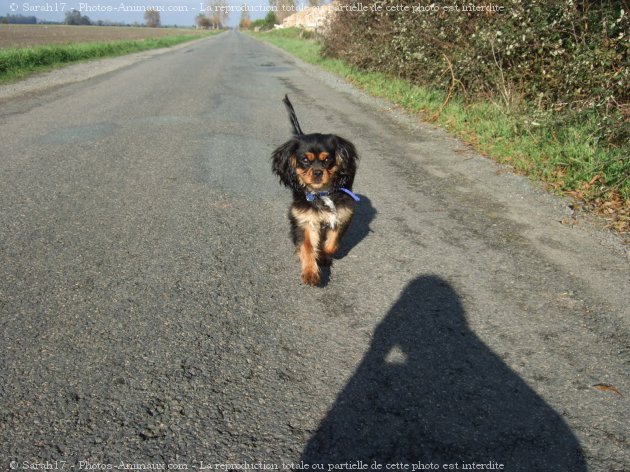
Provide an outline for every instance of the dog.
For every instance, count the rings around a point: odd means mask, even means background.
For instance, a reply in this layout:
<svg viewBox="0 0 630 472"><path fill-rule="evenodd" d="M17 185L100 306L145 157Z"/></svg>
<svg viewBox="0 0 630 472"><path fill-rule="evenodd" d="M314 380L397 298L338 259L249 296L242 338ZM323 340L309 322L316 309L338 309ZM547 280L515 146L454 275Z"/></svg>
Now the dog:
<svg viewBox="0 0 630 472"><path fill-rule="evenodd" d="M339 248L341 239L351 222L359 198L352 192L352 188L359 158L354 145L345 139L333 134L303 133L292 105L286 94L283 101L288 111L294 136L275 150L272 155L272 171L279 177L280 183L289 188L293 194L293 201L289 210L289 217L292 239L301 263L301 279L304 284L316 287L320 282L320 265L332 265L332 258Z"/></svg>

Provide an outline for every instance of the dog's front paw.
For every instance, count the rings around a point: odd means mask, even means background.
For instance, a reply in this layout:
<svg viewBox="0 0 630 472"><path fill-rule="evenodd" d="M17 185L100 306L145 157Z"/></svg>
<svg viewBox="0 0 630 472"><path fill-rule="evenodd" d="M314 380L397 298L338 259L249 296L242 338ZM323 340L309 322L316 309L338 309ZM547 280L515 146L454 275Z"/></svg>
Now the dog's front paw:
<svg viewBox="0 0 630 472"><path fill-rule="evenodd" d="M304 270L301 275L301 279L304 284L312 286L317 286L320 281L320 275L318 269L309 268Z"/></svg>

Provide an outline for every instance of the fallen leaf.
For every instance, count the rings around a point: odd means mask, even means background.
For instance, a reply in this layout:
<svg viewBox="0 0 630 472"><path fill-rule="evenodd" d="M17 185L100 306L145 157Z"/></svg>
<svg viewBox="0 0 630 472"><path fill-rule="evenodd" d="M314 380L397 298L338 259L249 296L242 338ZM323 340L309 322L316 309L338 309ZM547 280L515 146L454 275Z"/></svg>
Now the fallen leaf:
<svg viewBox="0 0 630 472"><path fill-rule="evenodd" d="M595 389L606 392L611 392L621 397L623 397L623 396L619 390L615 387L614 386L609 384L600 383L598 384L592 385Z"/></svg>
<svg viewBox="0 0 630 472"><path fill-rule="evenodd" d="M565 218L561 220L560 223L564 225L568 225L572 226L578 224L578 220L577 220L573 218Z"/></svg>

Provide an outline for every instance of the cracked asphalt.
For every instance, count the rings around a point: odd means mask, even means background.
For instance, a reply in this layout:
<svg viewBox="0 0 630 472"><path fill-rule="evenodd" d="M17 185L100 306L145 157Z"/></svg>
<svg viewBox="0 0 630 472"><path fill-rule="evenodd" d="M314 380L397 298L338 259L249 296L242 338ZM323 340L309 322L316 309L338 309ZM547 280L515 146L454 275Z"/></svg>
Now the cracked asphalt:
<svg viewBox="0 0 630 472"><path fill-rule="evenodd" d="M99 75L0 98L0 468L89 470L160 465L199 470L280 468L320 470L462 470L483 464L485 470L530 471L622 471L630 466L628 395L630 271L626 246L585 217L572 226L559 223L568 213L567 203L478 155L462 143L333 77L247 36L232 31L154 55L141 55ZM319 288L303 287L288 233L287 210L291 197L270 173L270 152L289 137L290 127L281 99L288 92L305 132L333 132L353 141L362 157L354 189L363 198L339 254Z"/></svg>

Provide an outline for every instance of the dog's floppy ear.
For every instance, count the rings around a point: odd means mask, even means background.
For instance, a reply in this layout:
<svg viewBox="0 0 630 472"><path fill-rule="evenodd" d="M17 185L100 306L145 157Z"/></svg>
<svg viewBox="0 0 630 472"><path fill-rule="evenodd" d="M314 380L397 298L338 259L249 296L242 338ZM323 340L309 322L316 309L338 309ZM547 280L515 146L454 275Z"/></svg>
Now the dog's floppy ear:
<svg viewBox="0 0 630 472"><path fill-rule="evenodd" d="M276 149L272 154L272 170L280 179L281 183L290 188L297 189L299 186L296 173L295 172L295 153L299 145L298 141L293 139L288 141Z"/></svg>
<svg viewBox="0 0 630 472"><path fill-rule="evenodd" d="M357 166L358 155L353 144L345 139L335 135L333 138L334 140L336 151L336 157L339 163L340 168L337 174L336 186L346 188L351 190Z"/></svg>

